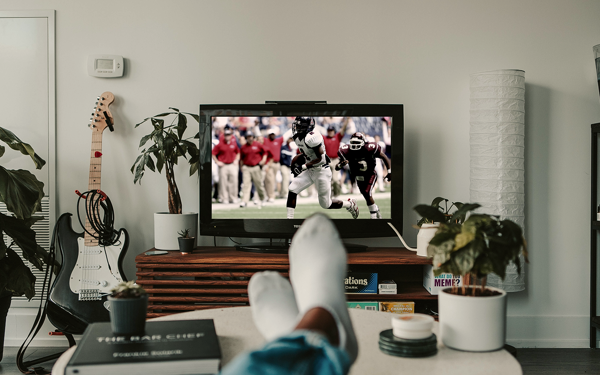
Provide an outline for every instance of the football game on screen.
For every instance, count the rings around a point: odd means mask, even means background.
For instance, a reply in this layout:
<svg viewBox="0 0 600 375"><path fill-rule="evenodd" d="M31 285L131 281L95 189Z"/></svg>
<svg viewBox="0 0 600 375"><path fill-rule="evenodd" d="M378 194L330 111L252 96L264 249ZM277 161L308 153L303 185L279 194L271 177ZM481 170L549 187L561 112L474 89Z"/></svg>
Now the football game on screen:
<svg viewBox="0 0 600 375"><path fill-rule="evenodd" d="M293 117L212 117L212 219L303 219L316 212L322 212L335 219L391 219L391 117L322 117L297 116Z"/></svg>

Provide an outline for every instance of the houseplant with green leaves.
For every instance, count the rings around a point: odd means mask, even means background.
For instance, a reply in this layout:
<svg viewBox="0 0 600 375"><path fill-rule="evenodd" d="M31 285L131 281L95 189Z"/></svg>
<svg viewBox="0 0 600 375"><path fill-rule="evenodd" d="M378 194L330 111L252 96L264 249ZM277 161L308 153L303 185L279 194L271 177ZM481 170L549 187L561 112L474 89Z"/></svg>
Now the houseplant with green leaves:
<svg viewBox="0 0 600 375"><path fill-rule="evenodd" d="M439 228L440 223L447 223L453 216L455 221L462 222L466 213L471 207L460 202L451 202L447 199L442 197L435 197L430 205L421 204L414 207L414 209L421 217L416 226L419 230L417 237L417 255L422 256L427 256L427 249L429 242L433 237Z"/></svg>
<svg viewBox="0 0 600 375"><path fill-rule="evenodd" d="M30 300L35 294L35 277L29 267L25 264L24 260L31 264L41 271L44 265L49 263L51 259L48 252L37 243L32 225L43 217L34 215L41 210L41 202L44 195L44 184L37 179L31 172L22 169L14 170L0 165L0 202L5 204L7 209L11 214L0 213L0 326L2 330L0 338L3 342L6 317L12 296L25 296ZM22 141L10 130L0 127L0 140L11 149L30 157L36 169L40 169L45 165L45 161L38 155L30 145ZM0 143L0 158L5 155L7 148ZM22 259L14 249L15 245L21 249ZM4 241L6 235L9 241ZM0 342L0 349L4 346Z"/></svg>
<svg viewBox="0 0 600 375"><path fill-rule="evenodd" d="M196 234L197 220L197 213L183 213L181 195L175 179L175 166L184 160L189 166L189 175L192 176L197 173L199 166L199 150L195 140L200 137L197 131L193 137L186 137L186 130L188 130L188 117L199 124L199 115L180 111L176 108L169 107L170 111L164 112L147 118L135 125L135 129L146 122L152 126L150 133L143 136L138 146L141 151L130 170L134 175L134 183L140 183L147 168L151 171L161 173L164 168L168 190L168 212L155 213L155 248L166 250L178 250L177 231L181 228L193 228L191 233Z"/></svg>
<svg viewBox="0 0 600 375"><path fill-rule="evenodd" d="M523 235L523 229L516 223L507 219L501 220L498 216L479 213L468 213L480 207L477 203L465 204L459 209L445 222L441 223L434 237L429 241L428 256L432 257L434 274L448 273L463 276L463 285L444 289L439 295L440 330L444 344L452 348L471 351L488 351L503 348L505 340L506 302L506 292L500 289L486 286L487 274L494 273L504 280L507 266L513 261L519 271L521 266L520 253L528 261L527 245Z"/></svg>

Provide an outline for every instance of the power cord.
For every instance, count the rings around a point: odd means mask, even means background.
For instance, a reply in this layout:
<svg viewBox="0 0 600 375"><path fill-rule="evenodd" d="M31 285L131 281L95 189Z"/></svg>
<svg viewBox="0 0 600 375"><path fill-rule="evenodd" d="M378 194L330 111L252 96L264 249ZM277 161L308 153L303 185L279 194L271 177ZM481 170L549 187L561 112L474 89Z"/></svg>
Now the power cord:
<svg viewBox="0 0 600 375"><path fill-rule="evenodd" d="M117 243L119 239L119 234L114 228L114 210L111 202L108 196L100 190L91 190L84 193L75 192L80 196L77 202L77 213L79 222L87 234L98 240L100 246L111 246ZM88 222L95 233L92 233L86 229L84 224L81 219L80 211L79 207L82 199L85 199L85 207L86 217ZM101 216L101 210L105 213Z"/></svg>
<svg viewBox="0 0 600 375"><path fill-rule="evenodd" d="M412 248L407 245L403 238L398 231L393 225L391 222L386 223L392 228L397 235L398 237L407 249L413 251L417 251L417 249L416 248Z"/></svg>

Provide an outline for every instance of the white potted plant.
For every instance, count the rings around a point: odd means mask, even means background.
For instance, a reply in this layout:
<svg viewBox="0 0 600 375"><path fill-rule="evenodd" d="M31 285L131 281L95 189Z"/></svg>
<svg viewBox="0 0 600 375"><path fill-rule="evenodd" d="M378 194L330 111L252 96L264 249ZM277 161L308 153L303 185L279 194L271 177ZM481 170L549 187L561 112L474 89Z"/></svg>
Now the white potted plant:
<svg viewBox="0 0 600 375"><path fill-rule="evenodd" d="M427 249L429 242L435 235L440 226L440 223L446 223L452 220L459 223L463 222L468 211L475 208L469 204L465 205L461 202L451 202L447 199L442 197L436 197L430 205L419 204L413 208L422 218L417 222L416 226L419 230L417 237L417 255L422 256L427 256ZM457 209L451 213L453 208Z"/></svg>
<svg viewBox="0 0 600 375"><path fill-rule="evenodd" d="M487 274L494 273L504 280L507 265L513 261L519 270L521 266L519 256L522 251L527 262L526 242L520 226L510 220L501 220L496 216L484 214L471 214L462 224L453 218L477 208L479 204L465 204L446 222L441 224L436 234L429 242L428 255L433 258L434 274L449 273L463 276L464 283L461 287L454 286L443 290L438 296L441 339L446 346L454 349L477 352L498 350L504 347L506 333L506 292L497 288L486 287Z"/></svg>
<svg viewBox="0 0 600 375"><path fill-rule="evenodd" d="M163 113L147 118L135 125L136 128L149 120L153 128L152 132L142 137L138 148L144 147L149 141L151 146L143 149L130 170L134 175L134 184L141 181L146 168L161 173L164 167L168 186L168 212L159 212L154 215L154 248L164 250L179 250L177 231L181 228L190 228L191 236L196 237L198 222L198 214L194 212L183 212L180 193L175 180L174 166L178 164L180 158L186 159L190 165L189 174L191 176L197 173L199 165L199 151L195 140L199 137L197 132L194 137L184 138L187 127L187 116L191 117L198 123L200 118L196 114L181 112L176 108L169 107L172 111ZM169 118L173 116L169 124L165 124L165 118Z"/></svg>
<svg viewBox="0 0 600 375"><path fill-rule="evenodd" d="M112 294L107 298L110 302L110 309L109 314L113 333L123 335L140 334L144 332L147 312L148 296L144 288L140 285L131 281L119 283L116 287L111 290Z"/></svg>

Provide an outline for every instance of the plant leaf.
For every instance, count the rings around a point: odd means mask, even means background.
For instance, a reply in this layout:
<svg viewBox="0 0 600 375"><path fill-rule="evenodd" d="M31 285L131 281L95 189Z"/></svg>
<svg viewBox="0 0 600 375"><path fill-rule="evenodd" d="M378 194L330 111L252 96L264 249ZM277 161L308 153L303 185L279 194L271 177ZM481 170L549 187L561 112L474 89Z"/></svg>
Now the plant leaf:
<svg viewBox="0 0 600 375"><path fill-rule="evenodd" d="M454 204L459 208L455 211L449 221L461 223L464 222L467 213L480 207L482 206L480 204L472 203L463 204L459 202ZM460 204L460 208L459 206L458 204Z"/></svg>
<svg viewBox="0 0 600 375"><path fill-rule="evenodd" d="M184 133L187 128L187 119L185 115L181 113L179 113L178 116L178 121L177 132L179 139L182 139Z"/></svg>
<svg viewBox="0 0 600 375"><path fill-rule="evenodd" d="M155 170L155 165L153 159L148 154L148 157L144 159L146 159L146 165L153 173Z"/></svg>
<svg viewBox="0 0 600 375"><path fill-rule="evenodd" d="M11 148L15 150L19 151L24 155L29 155L34 163L36 168L37 169L41 169L46 163L40 156L36 154L33 148L28 144L23 142L13 133L10 130L0 127L0 139L4 142Z"/></svg>
<svg viewBox="0 0 600 375"><path fill-rule="evenodd" d="M143 147L146 143L148 140L152 138L152 133L142 137L142 138L138 147L139 148Z"/></svg>
<svg viewBox="0 0 600 375"><path fill-rule="evenodd" d="M432 201L431 206L436 207L440 207L440 203L444 201L447 202L449 200L442 197L437 197Z"/></svg>
<svg viewBox="0 0 600 375"><path fill-rule="evenodd" d="M156 166L159 173L161 173L164 165L164 159L161 153L159 152L157 152L154 154L157 160L157 164Z"/></svg>
<svg viewBox="0 0 600 375"><path fill-rule="evenodd" d="M5 151L5 147L1 145L0 146L0 157L2 157L4 155Z"/></svg>
<svg viewBox="0 0 600 375"><path fill-rule="evenodd" d="M16 217L22 219L32 216L34 212L41 211L41 201L44 195L43 189L44 184L38 180L33 174L25 170L8 170L0 166L0 200L6 204L7 210L15 214Z"/></svg>
<svg viewBox="0 0 600 375"><path fill-rule="evenodd" d="M35 232L30 226L35 222L42 218L40 217L33 217L28 220L23 220L0 213L0 226L3 230L15 243L22 251L23 257L37 268L42 271L43 261L47 259L48 253L36 243Z"/></svg>
<svg viewBox="0 0 600 375"><path fill-rule="evenodd" d="M418 214L424 218L433 222L445 222L446 220L443 212L441 212L438 208L428 205L420 204L413 208Z"/></svg>
<svg viewBox="0 0 600 375"><path fill-rule="evenodd" d="M0 262L0 273L4 276L0 280L0 292L7 289L11 294L19 296L25 294L28 299L35 297L35 277L29 268L23 262L16 252L9 248L5 257Z"/></svg>

